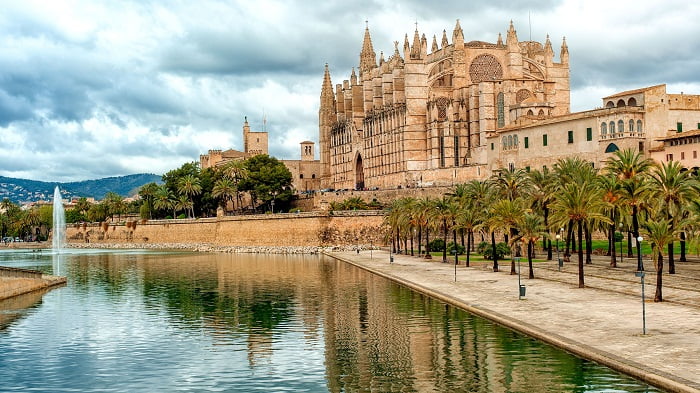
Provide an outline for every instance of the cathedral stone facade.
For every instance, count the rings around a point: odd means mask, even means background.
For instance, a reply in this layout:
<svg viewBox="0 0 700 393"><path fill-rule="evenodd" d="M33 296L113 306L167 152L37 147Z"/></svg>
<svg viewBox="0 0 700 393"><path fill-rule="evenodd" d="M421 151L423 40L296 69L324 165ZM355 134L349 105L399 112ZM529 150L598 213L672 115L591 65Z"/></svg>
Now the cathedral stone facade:
<svg viewBox="0 0 700 393"><path fill-rule="evenodd" d="M445 30L440 41L434 35L429 48L427 38L416 30L411 43L407 34L401 51L398 42L394 42L394 53L386 59L382 52L377 60L368 27L365 31L358 69L352 69L349 79L333 88L329 68L326 64L320 100L319 119L319 136L322 187L350 189L410 187L451 184L488 176L489 138L506 128L518 124L526 119L546 119L567 114L570 110L569 55L566 41L562 42L558 62L554 62L554 51L548 36L544 44L532 41L520 42L511 21L504 43L500 33L495 43L476 41L465 42L463 31L458 20L449 39Z"/></svg>

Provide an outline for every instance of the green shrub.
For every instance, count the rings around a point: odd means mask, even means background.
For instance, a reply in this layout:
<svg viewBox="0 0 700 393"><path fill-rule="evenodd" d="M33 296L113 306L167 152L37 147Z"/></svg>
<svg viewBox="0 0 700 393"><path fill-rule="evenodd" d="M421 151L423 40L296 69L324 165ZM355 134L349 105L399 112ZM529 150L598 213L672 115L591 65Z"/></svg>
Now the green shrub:
<svg viewBox="0 0 700 393"><path fill-rule="evenodd" d="M436 238L429 242L429 247L430 251L442 251L444 247L444 243L443 239L439 238Z"/></svg>
<svg viewBox="0 0 700 393"><path fill-rule="evenodd" d="M183 213L179 215L178 214L177 219L182 219L186 218L186 215Z"/></svg>
<svg viewBox="0 0 700 393"><path fill-rule="evenodd" d="M448 253L453 254L454 254L455 247L456 245L457 253L460 254L465 254L465 247L460 244L455 244L454 242L450 242L449 244L448 242L448 250L447 248Z"/></svg>
<svg viewBox="0 0 700 393"><path fill-rule="evenodd" d="M506 243L502 242L496 244L496 255L498 259L503 259L505 256L510 254L510 249ZM493 249L490 243L482 242L480 245L485 243L489 245L483 251L483 255L485 259L489 260L493 260L492 253Z"/></svg>

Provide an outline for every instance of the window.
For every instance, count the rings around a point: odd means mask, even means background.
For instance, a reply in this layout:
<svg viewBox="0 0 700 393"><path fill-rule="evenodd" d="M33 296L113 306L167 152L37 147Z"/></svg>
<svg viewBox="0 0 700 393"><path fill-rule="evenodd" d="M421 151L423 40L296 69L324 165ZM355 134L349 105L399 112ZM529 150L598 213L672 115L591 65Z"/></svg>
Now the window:
<svg viewBox="0 0 700 393"><path fill-rule="evenodd" d="M455 135L454 138L454 166L457 167L459 166L460 153L459 150L459 136Z"/></svg>
<svg viewBox="0 0 700 393"><path fill-rule="evenodd" d="M697 124L697 129L700 129L700 123Z"/></svg>
<svg viewBox="0 0 700 393"><path fill-rule="evenodd" d="M302 175L301 173L299 176L300 179L303 179L304 177L303 173Z"/></svg>
<svg viewBox="0 0 700 393"><path fill-rule="evenodd" d="M677 122L677 132L679 133L683 131L683 127L682 122Z"/></svg>
<svg viewBox="0 0 700 393"><path fill-rule="evenodd" d="M603 122L601 124L601 135L604 139L607 135L607 123Z"/></svg>
<svg viewBox="0 0 700 393"><path fill-rule="evenodd" d="M681 152L681 159L682 161L685 157L685 156L684 152Z"/></svg>
<svg viewBox="0 0 700 393"><path fill-rule="evenodd" d="M697 151L693 151L693 158L696 159L697 157Z"/></svg>
<svg viewBox="0 0 700 393"><path fill-rule="evenodd" d="M609 130L611 137L615 137L615 123L614 121L610 121L609 126Z"/></svg>
<svg viewBox="0 0 700 393"><path fill-rule="evenodd" d="M505 126L504 110L504 95L502 92L497 94L497 125L500 129L501 128Z"/></svg>
<svg viewBox="0 0 700 393"><path fill-rule="evenodd" d="M440 167L445 167L445 154L444 139L443 137L439 137L439 145L440 163Z"/></svg>
<svg viewBox="0 0 700 393"><path fill-rule="evenodd" d="M509 148L513 146L513 138L510 134L507 138L508 138L507 146L509 147Z"/></svg>
<svg viewBox="0 0 700 393"><path fill-rule="evenodd" d="M574 142L574 137L573 132L574 131L570 130L568 132L568 143L570 144Z"/></svg>
<svg viewBox="0 0 700 393"><path fill-rule="evenodd" d="M312 174L312 179L315 179L315 174Z"/></svg>
<svg viewBox="0 0 700 393"><path fill-rule="evenodd" d="M513 137L513 143L514 147L517 147L518 145L518 137L519 136L515 135Z"/></svg>
<svg viewBox="0 0 700 393"><path fill-rule="evenodd" d="M587 128L586 131L586 140L588 141L592 141L592 128Z"/></svg>
<svg viewBox="0 0 700 393"><path fill-rule="evenodd" d="M630 119L629 122L629 131L630 133L634 132L634 120Z"/></svg>
<svg viewBox="0 0 700 393"><path fill-rule="evenodd" d="M638 150L639 152L643 152L644 150L644 142L640 141L638 146Z"/></svg>
<svg viewBox="0 0 700 393"><path fill-rule="evenodd" d="M526 172L530 172L531 169L530 166L526 166L525 168Z"/></svg>
<svg viewBox="0 0 700 393"><path fill-rule="evenodd" d="M490 148L491 146L491 150L494 150L494 143L491 143Z"/></svg>
<svg viewBox="0 0 700 393"><path fill-rule="evenodd" d="M526 149L529 148L529 137L524 137L524 146Z"/></svg>
<svg viewBox="0 0 700 393"><path fill-rule="evenodd" d="M624 133L624 124L623 120L619 120L618 123L618 128L617 132L622 135L620 135L620 136L624 136L622 134Z"/></svg>
<svg viewBox="0 0 700 393"><path fill-rule="evenodd" d="M506 149L507 147L507 138L508 137L504 136L502 138L502 143L503 149Z"/></svg>
<svg viewBox="0 0 700 393"><path fill-rule="evenodd" d="M643 121L639 120L637 122L637 131L638 133L642 133L643 131L642 126L642 122Z"/></svg>
<svg viewBox="0 0 700 393"><path fill-rule="evenodd" d="M673 161L673 154L667 154L666 156L666 160L669 161Z"/></svg>
<svg viewBox="0 0 700 393"><path fill-rule="evenodd" d="M544 134L542 138L542 140L543 146L547 146L547 134Z"/></svg>
<svg viewBox="0 0 700 393"><path fill-rule="evenodd" d="M514 171L515 167L513 163L509 163L509 169L510 171Z"/></svg>

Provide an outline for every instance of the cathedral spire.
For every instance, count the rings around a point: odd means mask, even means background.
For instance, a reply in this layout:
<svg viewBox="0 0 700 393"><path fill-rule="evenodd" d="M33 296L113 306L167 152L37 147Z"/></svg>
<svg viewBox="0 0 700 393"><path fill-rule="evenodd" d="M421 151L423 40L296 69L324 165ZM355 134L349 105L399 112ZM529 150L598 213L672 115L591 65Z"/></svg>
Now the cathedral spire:
<svg viewBox="0 0 700 393"><path fill-rule="evenodd" d="M438 51L439 49L437 42L436 35L433 36L431 52L434 53Z"/></svg>
<svg viewBox="0 0 700 393"><path fill-rule="evenodd" d="M404 52L404 58L407 59L410 57L410 46L407 33L406 32L405 37L403 50Z"/></svg>
<svg viewBox="0 0 700 393"><path fill-rule="evenodd" d="M360 54L360 74L361 76L372 69L377 67L376 54L374 51L369 30L367 23L364 35L362 50Z"/></svg>
<svg viewBox="0 0 700 393"><path fill-rule="evenodd" d="M333 93L333 88L330 75L328 64L326 63L325 65L323 82L322 87L321 96L324 97L330 94L332 97ZM247 118L246 121L247 123Z"/></svg>
<svg viewBox="0 0 700 393"><path fill-rule="evenodd" d="M350 77L351 84L352 86L357 85L357 76L355 71L355 67L352 67L351 78Z"/></svg>
<svg viewBox="0 0 700 393"><path fill-rule="evenodd" d="M506 44L509 50L514 51L519 51L518 39L517 36L516 31L514 28L513 22L511 19L509 28L507 33Z"/></svg>
<svg viewBox="0 0 700 393"><path fill-rule="evenodd" d="M443 48L447 47L449 44L449 42L446 34L446 30L443 29L443 32L441 46Z"/></svg>
<svg viewBox="0 0 700 393"><path fill-rule="evenodd" d="M457 18L455 27L453 31L453 43L459 41L463 43L464 41L464 36L463 31L460 24L459 19L458 20Z"/></svg>
<svg viewBox="0 0 700 393"><path fill-rule="evenodd" d="M501 33L499 32L497 40L497 45L499 46L503 46L503 42Z"/></svg>
<svg viewBox="0 0 700 393"><path fill-rule="evenodd" d="M416 25L416 29L414 33L413 42L411 48L411 58L414 59L420 59L421 50L421 46L420 37L417 27L417 22Z"/></svg>
<svg viewBox="0 0 700 393"><path fill-rule="evenodd" d="M544 50L547 55L552 55L553 57L553 51L552 46L549 35L547 33Z"/></svg>
<svg viewBox="0 0 700 393"><path fill-rule="evenodd" d="M566 43L566 39L564 36L563 38L560 55L560 60L562 64L568 64L569 60L569 54L568 47Z"/></svg>

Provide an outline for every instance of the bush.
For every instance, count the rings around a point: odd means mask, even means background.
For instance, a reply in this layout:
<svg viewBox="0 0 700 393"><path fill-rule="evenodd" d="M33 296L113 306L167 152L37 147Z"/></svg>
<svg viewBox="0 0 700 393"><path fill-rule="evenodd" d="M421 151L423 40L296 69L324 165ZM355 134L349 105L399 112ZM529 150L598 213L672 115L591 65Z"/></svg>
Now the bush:
<svg viewBox="0 0 700 393"><path fill-rule="evenodd" d="M443 239L439 238L436 238L431 241L428 244L430 251L442 251L444 247L444 243Z"/></svg>
<svg viewBox="0 0 700 393"><path fill-rule="evenodd" d="M623 234L619 232L615 232L614 235L614 242L619 242L623 240L624 238Z"/></svg>
<svg viewBox="0 0 700 393"><path fill-rule="evenodd" d="M464 254L465 254L465 247L460 244L455 244L454 242L450 242L449 244L448 242L448 247L447 252L451 254L454 254L455 247L456 245L457 253L461 255Z"/></svg>
<svg viewBox="0 0 700 393"><path fill-rule="evenodd" d="M186 215L183 213L179 215L178 214L177 219L182 219L186 218Z"/></svg>
<svg viewBox="0 0 700 393"><path fill-rule="evenodd" d="M172 216L168 215L164 218L167 219L172 219Z"/></svg>
<svg viewBox="0 0 700 393"><path fill-rule="evenodd" d="M510 249L506 243L502 242L496 244L496 255L498 259L503 259L505 256L510 254ZM493 249L490 243L482 242L479 246L483 244L487 244L488 245L482 252L485 259L489 260L493 260L492 253Z"/></svg>

